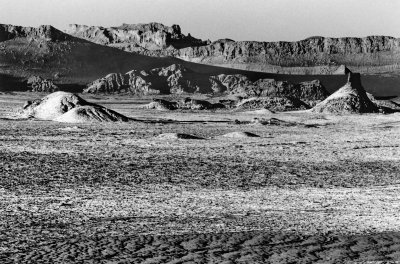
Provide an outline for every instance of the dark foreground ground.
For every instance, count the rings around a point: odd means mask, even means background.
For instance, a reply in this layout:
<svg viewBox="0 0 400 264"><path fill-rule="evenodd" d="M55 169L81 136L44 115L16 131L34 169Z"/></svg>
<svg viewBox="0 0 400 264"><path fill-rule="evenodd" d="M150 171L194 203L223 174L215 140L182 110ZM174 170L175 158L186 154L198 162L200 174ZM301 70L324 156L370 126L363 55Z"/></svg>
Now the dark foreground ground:
<svg viewBox="0 0 400 264"><path fill-rule="evenodd" d="M1 96L0 125L0 263L347 263L393 263L400 260L400 176L400 115L326 116L307 113L260 114L256 112L168 112L137 109L140 100L115 101L111 98L88 98L136 119L128 123L106 124L66 124L47 121L15 120L13 114L26 98L27 94ZM158 136L169 131L195 135L204 139L172 139ZM247 131L261 136L256 138L222 137L226 132ZM265 125L248 123L254 118L276 118L275 122Z"/></svg>

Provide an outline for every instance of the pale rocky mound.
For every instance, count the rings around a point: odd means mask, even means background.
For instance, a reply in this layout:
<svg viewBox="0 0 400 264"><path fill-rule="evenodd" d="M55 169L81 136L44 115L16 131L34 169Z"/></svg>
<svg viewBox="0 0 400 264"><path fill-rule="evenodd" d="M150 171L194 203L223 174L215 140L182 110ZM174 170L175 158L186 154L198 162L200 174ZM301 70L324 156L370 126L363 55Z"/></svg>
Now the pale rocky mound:
<svg viewBox="0 0 400 264"><path fill-rule="evenodd" d="M274 111L267 109L263 108L263 109L254 110L250 111L247 111L246 114L250 114L263 115L271 115L275 113Z"/></svg>
<svg viewBox="0 0 400 264"><path fill-rule="evenodd" d="M41 99L26 102L23 108L22 115L26 117L33 117L39 119L48 120L52 120L62 115L72 109L79 106L92 105L80 97L74 94L66 92L59 91L50 94Z"/></svg>
<svg viewBox="0 0 400 264"><path fill-rule="evenodd" d="M179 110L180 109L202 110L219 109L226 107L223 104L219 103L215 103L215 104L204 100L200 100L188 98L186 98L182 100L178 103Z"/></svg>
<svg viewBox="0 0 400 264"><path fill-rule="evenodd" d="M340 114L363 113L373 113L379 111L378 107L371 101L361 84L360 75L359 73L348 73L348 80L346 84L338 90L323 101L316 105L312 110L313 112L326 113Z"/></svg>
<svg viewBox="0 0 400 264"><path fill-rule="evenodd" d="M167 67L155 68L149 71L142 71L132 70L124 74L120 73L112 73L89 84L83 92L90 93L117 93L124 92L139 95L152 95L161 93L166 94L170 93L173 94L190 93L199 92L200 87L191 80L185 76L185 73L191 72L180 64L173 64Z"/></svg>
<svg viewBox="0 0 400 264"><path fill-rule="evenodd" d="M300 100L296 98L284 97L254 97L243 100L237 104L237 109L267 109L271 111L278 112L286 111L303 110L311 108L307 104Z"/></svg>
<svg viewBox="0 0 400 264"><path fill-rule="evenodd" d="M205 139L200 137L188 134L180 133L165 133L158 135L157 138L162 139L168 140L173 139Z"/></svg>
<svg viewBox="0 0 400 264"><path fill-rule="evenodd" d="M234 131L236 132L232 132L222 135L222 137L233 138L247 138L258 137L260 136L249 132L244 132Z"/></svg>
<svg viewBox="0 0 400 264"><path fill-rule="evenodd" d="M160 99L153 99L153 102L150 103L143 106L142 108L147 109L166 110L174 110L178 109L178 103L176 102L171 102L166 100Z"/></svg>
<svg viewBox="0 0 400 264"><path fill-rule="evenodd" d="M52 80L48 79L45 79L39 76L31 76L27 81L28 89L29 87L32 92L54 92L58 90L59 89L58 86L55 85Z"/></svg>
<svg viewBox="0 0 400 264"><path fill-rule="evenodd" d="M59 122L72 123L80 123L101 122L125 122L129 120L127 117L120 114L112 110L108 109L104 107L92 105L88 105L84 106L80 106L72 109L60 116L52 120Z"/></svg>
<svg viewBox="0 0 400 264"><path fill-rule="evenodd" d="M203 100L199 100L190 98L187 98L183 99L178 102L173 101L169 101L162 99L153 99L153 102L149 103L141 107L145 109L168 110L174 110L178 109L187 110L208 110L225 108L224 104L218 103L214 103L216 104Z"/></svg>

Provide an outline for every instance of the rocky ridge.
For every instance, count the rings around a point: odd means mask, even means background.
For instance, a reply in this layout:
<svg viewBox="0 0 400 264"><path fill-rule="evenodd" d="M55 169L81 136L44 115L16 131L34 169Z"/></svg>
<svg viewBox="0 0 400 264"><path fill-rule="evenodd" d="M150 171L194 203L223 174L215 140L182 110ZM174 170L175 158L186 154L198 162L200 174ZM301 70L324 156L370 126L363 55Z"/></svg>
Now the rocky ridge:
<svg viewBox="0 0 400 264"><path fill-rule="evenodd" d="M185 76L185 72L191 72L180 64L173 64L167 67L154 68L149 71L144 71L132 70L124 74L118 73L112 73L89 84L88 87L82 92L91 93L116 93L125 92L137 95L148 95L164 93L178 94L185 93L191 93L199 91L200 88Z"/></svg>
<svg viewBox="0 0 400 264"><path fill-rule="evenodd" d="M175 25L168 27L158 23L131 25L125 24L119 27L108 28L71 25L67 33L93 42L118 48L125 51L134 52L150 56L173 56L187 61L246 70L285 74L347 74L344 65L348 66L354 71L362 73L374 73L396 71L400 70L400 39L387 36L369 36L362 38L351 37L335 38L317 36L298 41L289 42L285 41L271 42L247 41L236 41L229 39L221 39L211 43L183 35L179 26Z"/></svg>
<svg viewBox="0 0 400 264"><path fill-rule="evenodd" d="M166 26L160 23L154 23L142 24L126 24L116 27L105 28L105 27L71 24L66 31L68 34L91 41L99 44L106 45L122 49L127 51L143 53L160 50L170 49L171 51L177 49L194 46L199 46L208 44L208 42L192 37L189 33L187 36L182 33L179 25ZM157 54L156 51L153 55Z"/></svg>
<svg viewBox="0 0 400 264"><path fill-rule="evenodd" d="M148 71L144 71L132 70L124 74L118 73L111 73L104 77L89 83L84 92L91 93L129 93L139 95L172 94L193 93L208 93L224 95L237 95L245 97L294 97L312 105L326 98L329 94L321 82L317 80L295 84L284 81L279 81L272 79L259 79L256 81L251 81L247 76L239 74L223 74L208 77L208 81L204 82L198 83L198 78L193 78L194 73L190 70L179 64L173 64L167 67L156 68Z"/></svg>
<svg viewBox="0 0 400 264"><path fill-rule="evenodd" d="M216 41L206 46L198 47L190 47L179 50L177 57L188 61L251 70L255 70L278 73L327 74L344 74L342 63L352 68L368 70L372 67L386 66L391 65L396 68L400 60L400 39L386 36L369 36L364 38L335 38L313 37L304 40L292 42L276 42L234 41L222 40Z"/></svg>

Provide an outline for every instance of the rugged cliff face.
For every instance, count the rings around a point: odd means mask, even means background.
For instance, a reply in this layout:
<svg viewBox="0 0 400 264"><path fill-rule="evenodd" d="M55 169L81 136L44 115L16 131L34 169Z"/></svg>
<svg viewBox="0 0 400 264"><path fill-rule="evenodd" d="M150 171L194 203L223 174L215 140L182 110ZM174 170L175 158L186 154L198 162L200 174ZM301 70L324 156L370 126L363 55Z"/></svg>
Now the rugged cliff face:
<svg viewBox="0 0 400 264"><path fill-rule="evenodd" d="M155 57L171 56L192 62L214 65L246 70L285 74L309 74L313 75L324 74L347 74L344 64L352 70L363 73L375 73L400 71L400 39L386 36L370 36L363 38L356 38L352 37L340 38L311 37L304 40L292 42L273 42L235 41L228 39L223 39L210 43L182 34L179 26L174 24L171 28L158 23L132 25L124 24L119 27L106 28L71 25L67 33L96 43L106 45L127 51Z"/></svg>
<svg viewBox="0 0 400 264"><path fill-rule="evenodd" d="M147 24L123 24L122 26L109 28L71 24L66 32L71 35L91 41L99 44L106 45L122 49L126 51L138 52L143 54L150 51L163 50L171 46L174 49L196 46L206 45L207 42L194 38L190 34L187 36L182 33L179 25L173 25L169 27L159 23L149 23ZM154 55L160 54L154 51Z"/></svg>
<svg viewBox="0 0 400 264"><path fill-rule="evenodd" d="M182 59L189 61L208 64L226 66L236 68L269 72L282 73L315 74L343 74L345 73L338 67L343 64L352 68L361 68L363 72L367 71L372 68L376 70L390 66L397 69L400 62L400 39L384 36L371 36L363 38L334 38L314 37L295 42L265 42L245 41L219 40L205 46L180 49L176 56Z"/></svg>
<svg viewBox="0 0 400 264"><path fill-rule="evenodd" d="M167 67L156 68L149 71L143 71L131 70L125 74L117 73L112 73L100 79L96 80L88 85L84 92L91 93L117 93L124 92L139 95L152 95L161 93L165 94L168 93L175 94L199 92L200 87L190 80L186 74L186 73L191 71L178 64L173 64Z"/></svg>
<svg viewBox="0 0 400 264"><path fill-rule="evenodd" d="M57 41L55 40L63 41L72 39L72 36L67 35L53 27L49 25L43 25L37 28L33 27L28 27L16 26L12 25L0 24L0 42L1 42L17 38L40 39L48 41Z"/></svg>

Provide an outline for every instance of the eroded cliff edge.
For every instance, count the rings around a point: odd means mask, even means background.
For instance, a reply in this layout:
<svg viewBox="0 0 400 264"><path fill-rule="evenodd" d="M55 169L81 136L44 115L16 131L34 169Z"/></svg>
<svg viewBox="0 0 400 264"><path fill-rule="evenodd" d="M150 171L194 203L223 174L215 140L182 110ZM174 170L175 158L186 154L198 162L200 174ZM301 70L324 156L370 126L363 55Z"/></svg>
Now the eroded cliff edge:
<svg viewBox="0 0 400 264"><path fill-rule="evenodd" d="M246 70L286 74L346 74L344 65L354 71L371 74L377 73L400 72L400 39L387 36L370 36L362 38L348 37L344 38L312 37L300 41L288 42L283 41L275 42L241 41L235 41L228 39L222 39L214 42L204 41L182 33L180 28L177 24L170 27L157 23L131 25L125 24L119 27L106 28L71 25L67 33L97 43L144 55L159 57L168 56L176 57L187 61Z"/></svg>

